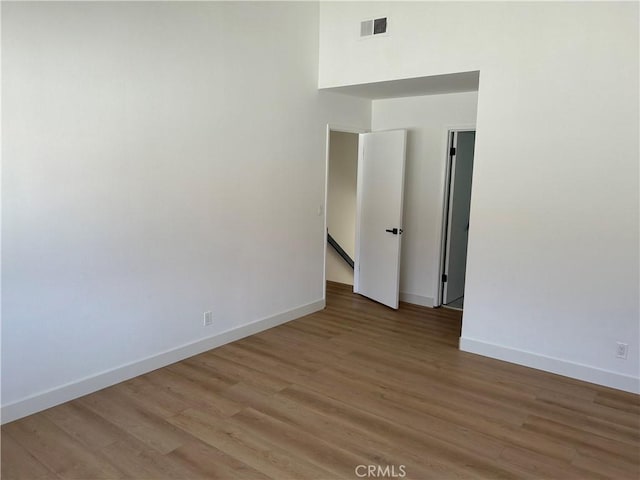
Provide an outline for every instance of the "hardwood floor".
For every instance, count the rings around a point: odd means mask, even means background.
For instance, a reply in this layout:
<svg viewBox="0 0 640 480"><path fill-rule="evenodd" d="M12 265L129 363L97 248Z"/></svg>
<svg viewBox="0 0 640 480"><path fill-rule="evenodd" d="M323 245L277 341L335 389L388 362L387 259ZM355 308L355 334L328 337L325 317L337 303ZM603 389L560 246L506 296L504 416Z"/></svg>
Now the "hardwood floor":
<svg viewBox="0 0 640 480"><path fill-rule="evenodd" d="M403 304L397 312L352 294L339 284L329 284L325 310L6 425L2 427L2 479L68 478L73 479L358 479L371 464L379 478L444 479L467 478L639 479L640 475L640 402L638 396L458 351L460 312Z"/></svg>

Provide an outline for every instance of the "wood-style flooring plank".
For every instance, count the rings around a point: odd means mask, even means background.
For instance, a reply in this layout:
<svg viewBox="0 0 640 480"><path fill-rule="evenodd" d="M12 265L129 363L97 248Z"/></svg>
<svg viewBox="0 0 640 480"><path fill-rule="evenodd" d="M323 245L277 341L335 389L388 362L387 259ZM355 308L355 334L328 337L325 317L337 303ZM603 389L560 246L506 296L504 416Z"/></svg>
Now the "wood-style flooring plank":
<svg viewBox="0 0 640 480"><path fill-rule="evenodd" d="M35 457L26 449L16 442L6 430L1 437L1 452L0 457L8 460L0 463L0 478L5 480L22 479L44 480L47 479L58 479L58 476Z"/></svg>
<svg viewBox="0 0 640 480"><path fill-rule="evenodd" d="M53 479L219 479L224 480L355 479L358 465L403 468L407 479L640 479L640 396L459 351L461 312L445 309L433 309L402 303L396 312L351 292L350 286L328 283L326 309L3 426L1 469L3 479L30 480Z"/></svg>

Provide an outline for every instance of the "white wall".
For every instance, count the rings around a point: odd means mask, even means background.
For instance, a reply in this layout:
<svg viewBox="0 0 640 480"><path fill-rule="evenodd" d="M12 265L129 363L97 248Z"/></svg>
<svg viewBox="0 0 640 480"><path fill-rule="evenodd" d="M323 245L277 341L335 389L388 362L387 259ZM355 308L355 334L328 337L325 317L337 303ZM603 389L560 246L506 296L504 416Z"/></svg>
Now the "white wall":
<svg viewBox="0 0 640 480"><path fill-rule="evenodd" d="M97 388L186 354L213 342L197 343L264 318L278 321L323 305L324 218L317 213L324 200L326 123L370 127L370 102L318 92L318 5L304 3L236 3L144 2L2 3L3 182L2 187L2 400L4 421ZM177 348L177 352L135 369L130 365ZM205 310L213 310L214 325L204 329L201 319Z"/></svg>
<svg viewBox="0 0 640 480"><path fill-rule="evenodd" d="M400 292L403 299L432 307L437 299L442 217L446 163L446 132L449 127L475 124L478 93L474 92L374 100L372 106L372 131L403 128L408 130L405 182L404 217L403 225Z"/></svg>
<svg viewBox="0 0 640 480"><path fill-rule="evenodd" d="M638 4L605 2L466 3L448 2L321 3L319 86L328 87L475 70L480 70L476 145L462 348L633 391L640 391L639 271L638 28ZM389 14L389 36L360 40L357 35L360 20ZM616 340L629 343L629 359L616 359Z"/></svg>
<svg viewBox="0 0 640 480"><path fill-rule="evenodd" d="M328 176L327 189L327 223L328 231L351 258L355 258L356 187L357 181L358 146L358 135L353 133L330 131ZM353 270L331 246L327 244L326 276L327 280L353 285L354 274Z"/></svg>

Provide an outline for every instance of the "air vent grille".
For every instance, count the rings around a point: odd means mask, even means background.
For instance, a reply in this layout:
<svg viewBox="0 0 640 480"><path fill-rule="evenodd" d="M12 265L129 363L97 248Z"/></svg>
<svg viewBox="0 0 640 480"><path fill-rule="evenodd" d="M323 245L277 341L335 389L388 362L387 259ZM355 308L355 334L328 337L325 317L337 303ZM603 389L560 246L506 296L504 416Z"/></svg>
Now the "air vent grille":
<svg viewBox="0 0 640 480"><path fill-rule="evenodd" d="M361 21L360 37L368 36L373 35L374 25L374 21L372 20Z"/></svg>
<svg viewBox="0 0 640 480"><path fill-rule="evenodd" d="M383 18L379 18L374 20L374 35L385 33L386 33L387 29L387 18L385 17Z"/></svg>
<svg viewBox="0 0 640 480"><path fill-rule="evenodd" d="M388 17L379 17L381 18L372 19L361 21L360 26L360 37L366 37L384 34L386 34L388 29Z"/></svg>

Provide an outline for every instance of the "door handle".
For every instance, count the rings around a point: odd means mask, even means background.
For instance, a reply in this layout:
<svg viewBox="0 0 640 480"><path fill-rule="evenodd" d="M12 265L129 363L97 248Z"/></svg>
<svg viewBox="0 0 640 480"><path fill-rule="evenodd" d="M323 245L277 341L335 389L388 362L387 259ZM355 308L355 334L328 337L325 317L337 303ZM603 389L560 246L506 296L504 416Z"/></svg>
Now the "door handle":
<svg viewBox="0 0 640 480"><path fill-rule="evenodd" d="M404 233L402 229L394 228L392 229L387 229L384 231L391 233L395 235Z"/></svg>

